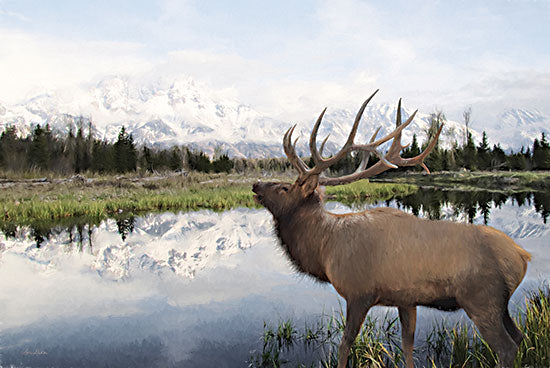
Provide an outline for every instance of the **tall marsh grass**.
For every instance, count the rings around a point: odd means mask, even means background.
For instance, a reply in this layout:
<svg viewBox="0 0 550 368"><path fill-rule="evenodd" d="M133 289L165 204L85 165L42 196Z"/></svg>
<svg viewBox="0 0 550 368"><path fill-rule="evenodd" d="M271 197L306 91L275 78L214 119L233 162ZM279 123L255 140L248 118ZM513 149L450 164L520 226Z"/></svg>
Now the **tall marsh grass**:
<svg viewBox="0 0 550 368"><path fill-rule="evenodd" d="M226 175L193 174L185 177L181 176L154 178L125 178L115 177L96 178L92 181L29 183L3 187L0 202L0 225L5 226L9 224L28 225L50 223L54 224L60 220L70 218L82 218L94 223L121 213L130 214L140 214L148 212L177 211L188 211L206 209L222 211L238 207L257 208L250 186L259 178L248 178ZM407 195L414 191L417 187L401 184L373 184L363 181L344 186L327 188L329 198L349 203L371 199L386 199L399 195Z"/></svg>
<svg viewBox="0 0 550 368"><path fill-rule="evenodd" d="M320 367L331 368L337 366L337 348L344 328L345 318L341 313L335 316L325 317L313 325L305 325L303 329L299 329L290 321L285 321L274 327L264 323L264 333L261 340L262 350L253 353L249 361L249 367ZM417 336L417 342L415 350L415 363L417 367L476 368L491 368L495 366L497 358L486 342L472 326L463 324L449 325L442 322L436 322L425 336ZM514 364L514 368L527 367L545 368L550 367L550 288L545 284L538 289L527 295L522 309L517 313L515 321L525 337L520 347ZM387 314L382 320L373 319L368 316L352 347L348 362L348 367L364 368L369 367L401 367L404 363L401 347L400 327L398 319Z"/></svg>
<svg viewBox="0 0 550 368"><path fill-rule="evenodd" d="M326 187L326 195L327 199L341 202L348 205L352 205L356 203L370 203L382 200L388 200L399 196L401 197L411 195L418 191L418 186L400 183L394 183L382 185L376 185L381 183L370 183L367 181L359 181L349 184L337 186Z"/></svg>

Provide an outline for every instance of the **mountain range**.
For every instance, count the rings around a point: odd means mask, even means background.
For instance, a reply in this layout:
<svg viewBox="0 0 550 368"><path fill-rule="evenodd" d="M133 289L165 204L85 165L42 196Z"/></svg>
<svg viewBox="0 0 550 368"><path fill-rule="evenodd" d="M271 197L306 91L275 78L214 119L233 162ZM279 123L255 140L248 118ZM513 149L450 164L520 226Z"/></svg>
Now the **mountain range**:
<svg viewBox="0 0 550 368"><path fill-rule="evenodd" d="M217 149L234 157L277 157L283 155L281 142L284 132L293 124L288 121L281 121L257 110L233 97L229 97L187 76L183 75L176 78L159 78L151 80L136 79L120 76L109 76L86 88L81 88L74 93L53 92L38 94L15 105L5 105L0 102L0 130L9 125L15 126L21 135L27 135L35 124L49 124L56 134L66 134L71 127L75 132L81 118L86 128L90 120L93 124L95 137L114 141L123 124L138 144L165 148L175 145L185 145L212 154ZM502 112L495 123L486 125L491 143L500 143L503 148L517 150L522 146L531 146L534 138L542 132L550 133L550 118L537 111L518 108ZM326 152L333 152L345 141L356 113L339 107L327 111L319 132L319 141L330 133L331 137L326 147ZM367 141L377 127L381 126L380 136L388 133L394 128L396 105L370 103L365 112L356 141ZM425 140L430 114L418 112L411 125L403 132L403 143L410 143L413 134L417 135L420 143ZM310 121L298 121L297 136L302 136L297 147L299 152L308 156L307 142L310 130L322 106L313 106ZM461 123L449 120L440 141L447 148L456 140L460 145L464 140L465 126ZM474 140L479 143L481 136L479 131L472 129ZM409 117L413 111L403 107L403 118Z"/></svg>

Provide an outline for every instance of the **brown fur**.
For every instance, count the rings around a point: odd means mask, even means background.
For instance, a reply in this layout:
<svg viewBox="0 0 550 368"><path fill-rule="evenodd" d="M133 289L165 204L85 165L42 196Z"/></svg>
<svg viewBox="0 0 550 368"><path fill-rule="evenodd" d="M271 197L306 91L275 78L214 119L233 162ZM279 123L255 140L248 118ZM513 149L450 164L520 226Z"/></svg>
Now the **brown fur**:
<svg viewBox="0 0 550 368"><path fill-rule="evenodd" d="M292 185L283 183L258 183L254 185L255 198L273 214L277 233L283 248L297 269L323 282L330 282L347 303L347 322L339 352L339 368L345 367L349 350L370 307L376 305L397 306L403 327L402 336L407 367L413 367L412 353L417 305L426 306L449 310L463 308L498 355L501 367L511 367L522 335L510 319L507 308L509 299L524 277L530 255L503 233L491 227L452 222L422 219L395 209L379 208L355 214L335 215L324 210L323 201L317 190L318 177L311 176Z"/></svg>

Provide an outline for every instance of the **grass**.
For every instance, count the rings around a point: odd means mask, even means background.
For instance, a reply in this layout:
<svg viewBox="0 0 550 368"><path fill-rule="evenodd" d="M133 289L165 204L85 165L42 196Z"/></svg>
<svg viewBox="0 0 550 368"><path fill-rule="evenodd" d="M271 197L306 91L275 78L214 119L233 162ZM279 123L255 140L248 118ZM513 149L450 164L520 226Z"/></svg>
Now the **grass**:
<svg viewBox="0 0 550 368"><path fill-rule="evenodd" d="M150 180L142 180L131 178L99 178L90 183L72 182L21 185L5 188L3 197L0 201L2 212L1 222L28 225L39 222L52 222L69 218L86 218L93 222L121 213L136 214L154 211L184 210L196 210L206 208L214 210L224 210L238 206L255 207L249 185L242 183L230 183L227 178L214 178L201 176L173 177Z"/></svg>
<svg viewBox="0 0 550 368"><path fill-rule="evenodd" d="M72 180L65 180L50 178L45 182L23 181L3 185L0 203L0 226L4 228L15 225L45 226L75 219L92 223L97 223L106 218L124 214L133 215L151 212L174 211L187 211L205 209L221 211L239 207L257 208L250 185L258 180L293 181L292 177L281 176L267 179L260 176L241 177L237 175L192 173L186 176L174 175L166 177L129 177L97 176L87 180L83 177ZM407 195L415 191L416 187L410 185L382 183L372 184L367 181L363 181L344 186L327 188L328 198L350 203L367 199L388 199L395 196Z"/></svg>
<svg viewBox="0 0 550 368"><path fill-rule="evenodd" d="M204 209L220 211L238 207L257 207L250 189L252 184L258 180L291 181L295 179L292 173L266 177L259 174L244 176L236 174L211 174L191 173L187 175L147 176L105 176L90 174L70 180L39 172L29 172L22 176L11 173L0 173L0 184L2 191L0 202L0 227L4 228L15 225L52 226L62 221L69 222L73 219L90 223L97 223L106 218L124 214L129 215L166 211L186 211ZM524 191L538 191L550 189L550 172L480 172L438 173L429 175L414 173L392 173L369 183L365 180L342 186L326 187L326 200L335 200L350 205L407 196L416 193L421 186L431 186L467 190L495 190L509 194Z"/></svg>
<svg viewBox="0 0 550 368"><path fill-rule="evenodd" d="M284 321L274 328L264 323L264 333L262 337L262 351L253 353L249 362L249 367L275 367L294 366L337 367L337 349L344 327L345 318L341 313L336 316L326 317L312 326L305 325L300 331L291 321ZM495 366L497 358L488 345L475 329L467 325L459 324L452 326L440 322L434 324L431 330L425 338L425 343L419 348L415 349L415 362L417 367L438 367L459 368L466 367L491 368ZM515 320L525 337L519 350L513 367L550 367L550 289L547 284L527 296L522 310L518 312ZM352 347L348 362L348 367L399 367L403 365L403 355L400 347L401 341L398 319L387 314L381 322L368 316ZM305 363L295 362L296 357L301 358ZM298 350L302 354L294 354Z"/></svg>
<svg viewBox="0 0 550 368"><path fill-rule="evenodd" d="M397 197L404 197L415 193L418 191L418 187L414 185L402 183L370 183L366 181L353 182L354 183L326 188L326 195L328 200L333 200L341 202L348 205L359 203L371 202L383 200L388 200Z"/></svg>

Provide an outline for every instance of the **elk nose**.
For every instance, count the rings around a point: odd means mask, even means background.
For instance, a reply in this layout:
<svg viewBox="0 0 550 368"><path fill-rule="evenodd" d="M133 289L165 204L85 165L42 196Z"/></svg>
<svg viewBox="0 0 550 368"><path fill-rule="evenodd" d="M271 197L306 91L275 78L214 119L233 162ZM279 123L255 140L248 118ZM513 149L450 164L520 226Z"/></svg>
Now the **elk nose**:
<svg viewBox="0 0 550 368"><path fill-rule="evenodd" d="M259 182L255 183L253 185L253 192L256 192L259 186Z"/></svg>

